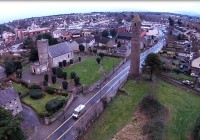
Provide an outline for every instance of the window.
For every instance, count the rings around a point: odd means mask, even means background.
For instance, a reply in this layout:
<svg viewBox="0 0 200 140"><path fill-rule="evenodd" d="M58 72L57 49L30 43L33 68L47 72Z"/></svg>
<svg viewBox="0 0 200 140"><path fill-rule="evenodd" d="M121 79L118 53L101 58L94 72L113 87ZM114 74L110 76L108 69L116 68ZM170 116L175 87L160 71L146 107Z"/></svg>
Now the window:
<svg viewBox="0 0 200 140"><path fill-rule="evenodd" d="M17 106L16 108L18 108Z"/></svg>
<svg viewBox="0 0 200 140"><path fill-rule="evenodd" d="M69 55L68 53L68 57L69 59Z"/></svg>
<svg viewBox="0 0 200 140"><path fill-rule="evenodd" d="M135 26L138 24L134 23L134 27Z"/></svg>

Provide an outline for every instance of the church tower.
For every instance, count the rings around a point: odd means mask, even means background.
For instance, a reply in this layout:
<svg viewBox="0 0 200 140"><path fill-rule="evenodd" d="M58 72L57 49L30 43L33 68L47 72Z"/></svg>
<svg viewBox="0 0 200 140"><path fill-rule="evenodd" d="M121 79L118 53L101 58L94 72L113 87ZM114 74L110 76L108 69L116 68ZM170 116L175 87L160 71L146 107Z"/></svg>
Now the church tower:
<svg viewBox="0 0 200 140"><path fill-rule="evenodd" d="M140 73L139 74L140 70L140 38L141 24L141 20L138 14L136 15L135 15L132 21L132 30L131 47L131 52L130 56L131 60L129 76L132 79L139 79Z"/></svg>
<svg viewBox="0 0 200 140"><path fill-rule="evenodd" d="M48 65L48 45L49 47L48 39L40 39L42 40L38 40L37 43L38 52L39 62L41 64L47 63Z"/></svg>

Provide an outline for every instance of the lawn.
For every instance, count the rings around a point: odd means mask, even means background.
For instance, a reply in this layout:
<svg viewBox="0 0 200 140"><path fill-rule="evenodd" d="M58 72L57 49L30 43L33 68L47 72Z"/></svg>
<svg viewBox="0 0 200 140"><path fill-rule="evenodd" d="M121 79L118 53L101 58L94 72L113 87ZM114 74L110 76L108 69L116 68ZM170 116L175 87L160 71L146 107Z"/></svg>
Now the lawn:
<svg viewBox="0 0 200 140"><path fill-rule="evenodd" d="M56 83L55 84L51 84L50 87L57 89L60 89L60 85Z"/></svg>
<svg viewBox="0 0 200 140"><path fill-rule="evenodd" d="M144 96L153 91L161 102L163 104L169 107L170 113L170 118L167 124L165 138L163 139L170 140L184 140L188 139L189 132L193 125L196 119L200 114L200 97L194 94L187 91L174 86L160 80L153 84L149 82L140 81L140 84L133 83L133 81L129 81L123 86L129 94L129 96L124 95L120 94L116 97L114 99L108 106L101 115L94 123L87 133L84 135L84 139L91 140L95 139L96 140L106 140L110 139L121 129L128 123L130 122L137 105L141 100Z"/></svg>
<svg viewBox="0 0 200 140"><path fill-rule="evenodd" d="M34 108L37 112L38 113L42 113L47 112L45 108L46 103L52 99L59 97L57 96L56 96L45 93L45 96L43 98L39 99L33 99L29 97L31 96L28 96L22 99L24 102Z"/></svg>
<svg viewBox="0 0 200 140"><path fill-rule="evenodd" d="M120 60L121 60L120 58L104 57L102 61L101 59L100 65L97 65L96 60L97 57L93 57L90 59L88 59L80 63L74 65L68 68L64 68L64 71L66 71L68 75L68 77L70 77L70 73L74 71L79 78L80 76L80 83L87 85L90 85L94 83L100 79L103 76L104 72L106 73L110 72L113 68L113 64L114 66L114 67L119 64ZM103 70L100 70L100 68L102 65Z"/></svg>
<svg viewBox="0 0 200 140"><path fill-rule="evenodd" d="M27 92L29 90L27 88L18 83L14 82L12 84L14 88L17 92L19 92L23 94Z"/></svg>
<svg viewBox="0 0 200 140"><path fill-rule="evenodd" d="M186 80L190 80L193 81L195 79L193 77L181 74L172 73L168 74L173 77Z"/></svg>

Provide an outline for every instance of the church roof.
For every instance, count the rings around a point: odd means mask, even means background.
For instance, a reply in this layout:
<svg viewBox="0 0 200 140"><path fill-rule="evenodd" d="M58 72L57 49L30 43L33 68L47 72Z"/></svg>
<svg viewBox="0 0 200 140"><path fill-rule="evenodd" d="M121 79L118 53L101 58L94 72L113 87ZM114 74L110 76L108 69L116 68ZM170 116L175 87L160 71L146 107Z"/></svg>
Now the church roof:
<svg viewBox="0 0 200 140"><path fill-rule="evenodd" d="M17 93L15 92L13 88L10 87L4 90L0 90L0 106L4 105L9 102L13 100L18 97L19 97Z"/></svg>
<svg viewBox="0 0 200 140"><path fill-rule="evenodd" d="M141 20L138 14L136 14L133 19L132 21L135 22L141 22Z"/></svg>
<svg viewBox="0 0 200 140"><path fill-rule="evenodd" d="M72 51L70 43L66 42L64 42L54 45L48 47L49 51L50 57L53 58L66 54Z"/></svg>

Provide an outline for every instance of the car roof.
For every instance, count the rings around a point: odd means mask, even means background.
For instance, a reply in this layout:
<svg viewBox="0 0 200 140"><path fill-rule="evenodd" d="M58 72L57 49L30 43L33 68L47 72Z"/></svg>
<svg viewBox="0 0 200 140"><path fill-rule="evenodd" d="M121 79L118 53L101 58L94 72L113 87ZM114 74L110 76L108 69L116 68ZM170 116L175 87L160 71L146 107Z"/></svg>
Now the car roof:
<svg viewBox="0 0 200 140"><path fill-rule="evenodd" d="M78 112L82 110L85 106L85 105L80 104L76 109L75 107L75 111Z"/></svg>

